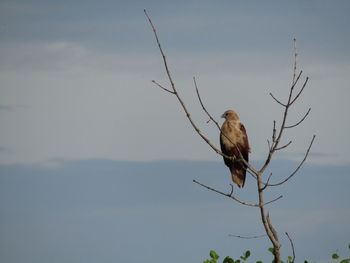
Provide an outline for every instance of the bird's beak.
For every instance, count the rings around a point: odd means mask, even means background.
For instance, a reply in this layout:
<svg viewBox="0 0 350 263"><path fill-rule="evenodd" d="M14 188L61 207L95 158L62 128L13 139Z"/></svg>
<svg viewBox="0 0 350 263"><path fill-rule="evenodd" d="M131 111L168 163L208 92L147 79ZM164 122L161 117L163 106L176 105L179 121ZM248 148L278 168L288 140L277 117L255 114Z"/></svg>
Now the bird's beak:
<svg viewBox="0 0 350 263"><path fill-rule="evenodd" d="M221 118L225 118L225 114L223 114L222 113Z"/></svg>

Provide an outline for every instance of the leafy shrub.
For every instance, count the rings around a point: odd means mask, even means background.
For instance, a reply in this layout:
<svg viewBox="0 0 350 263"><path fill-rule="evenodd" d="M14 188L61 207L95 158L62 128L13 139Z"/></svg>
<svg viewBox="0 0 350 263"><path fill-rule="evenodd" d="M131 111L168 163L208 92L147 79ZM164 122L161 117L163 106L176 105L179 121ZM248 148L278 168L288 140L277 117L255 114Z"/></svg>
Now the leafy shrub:
<svg viewBox="0 0 350 263"><path fill-rule="evenodd" d="M222 263L247 263L248 258L249 258L251 254L252 253L248 250L243 253L243 255L239 257L239 259L234 260L234 259L228 256L227 256L223 259ZM209 253L210 259L204 260L203 263L218 263L218 261L220 257L216 251L212 250ZM340 259L340 257L338 254L338 250L330 256L334 261L330 263L350 263L350 257L348 258ZM294 263L294 259L290 256L288 256L286 262L287 263ZM272 247L267 250L273 254L274 250ZM254 263L264 263L261 261L257 261ZM304 259L304 263L308 263L308 261ZM349 243L348 248L350 251L350 245ZM283 261L281 261L281 263L286 263ZM272 263L274 262L272 259Z"/></svg>

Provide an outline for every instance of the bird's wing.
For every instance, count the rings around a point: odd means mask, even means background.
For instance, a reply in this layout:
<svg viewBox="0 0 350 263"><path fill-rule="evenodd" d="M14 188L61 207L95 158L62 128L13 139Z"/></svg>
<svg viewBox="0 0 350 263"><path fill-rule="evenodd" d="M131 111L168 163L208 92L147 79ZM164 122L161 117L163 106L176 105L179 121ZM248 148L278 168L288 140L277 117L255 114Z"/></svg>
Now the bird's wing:
<svg viewBox="0 0 350 263"><path fill-rule="evenodd" d="M234 151L232 150L232 146L228 145L224 144L226 143L224 142L228 140L224 140L226 134L226 138L229 134L229 131L227 127L224 123L221 129L220 138L220 144L222 153L229 156L233 156L234 155ZM233 161L227 158L223 157L225 163L229 168L233 163Z"/></svg>
<svg viewBox="0 0 350 263"><path fill-rule="evenodd" d="M249 156L250 148L248 138L246 131L246 130L243 124L241 124L240 129L244 136L244 144L239 144L239 149L242 154L244 159L248 162L249 160Z"/></svg>

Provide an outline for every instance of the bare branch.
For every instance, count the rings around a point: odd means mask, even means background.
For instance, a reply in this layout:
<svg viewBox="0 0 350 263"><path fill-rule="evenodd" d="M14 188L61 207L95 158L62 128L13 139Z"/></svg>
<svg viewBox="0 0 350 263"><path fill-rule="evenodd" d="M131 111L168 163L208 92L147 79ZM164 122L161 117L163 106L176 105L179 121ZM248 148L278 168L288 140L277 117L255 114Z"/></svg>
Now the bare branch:
<svg viewBox="0 0 350 263"><path fill-rule="evenodd" d="M275 231L269 219L268 214L266 216L266 211L265 206L260 205L264 203L264 193L262 189L263 187L262 179L261 178L261 174L257 174L257 181L258 195L259 201L260 207L259 205L261 219L265 230L274 248L274 259L276 263L280 263L280 249L281 245L278 239L278 235L274 233Z"/></svg>
<svg viewBox="0 0 350 263"><path fill-rule="evenodd" d="M242 201L237 198L236 197L232 195L233 191L232 189L230 194L227 194L213 188L203 184L195 180L193 180L193 182L202 186L203 187L207 188L209 190L213 191L222 195L230 198L234 200L243 205L254 207L259 207L259 204L254 204L247 202ZM232 188L233 190L233 187Z"/></svg>
<svg viewBox="0 0 350 263"><path fill-rule="evenodd" d="M271 172L267 180L267 185L269 181L272 175L272 174Z"/></svg>
<svg viewBox="0 0 350 263"><path fill-rule="evenodd" d="M291 93L292 95L292 91L294 90L294 88L297 84L301 76L303 71L300 71L297 77L291 87Z"/></svg>
<svg viewBox="0 0 350 263"><path fill-rule="evenodd" d="M157 34L156 29L147 13L145 9L144 8L144 12L152 28L154 35L155 36L158 47L163 59L163 61L166 71L168 78L171 84L171 86L175 94L176 94L176 89L171 76L170 70L169 70L166 58L165 53L164 53L161 45Z"/></svg>
<svg viewBox="0 0 350 263"><path fill-rule="evenodd" d="M270 91L269 95L279 104L285 107L287 106L281 102L275 97L274 96Z"/></svg>
<svg viewBox="0 0 350 263"><path fill-rule="evenodd" d="M297 51L296 44L296 40L294 37L293 41L294 47L294 60L293 75L292 85L294 85L296 76L297 66L297 54L298 56Z"/></svg>
<svg viewBox="0 0 350 263"><path fill-rule="evenodd" d="M280 185L284 183L294 176L298 171L304 163L307 158L307 157L309 153L313 143L316 136L317 135L313 135L313 137L305 154L303 159L298 166L287 178L280 182L275 184L267 184L267 186L276 186Z"/></svg>
<svg viewBox="0 0 350 263"><path fill-rule="evenodd" d="M291 128L293 128L297 126L303 122L310 112L311 110L311 108L309 108L307 112L300 121L293 125L285 126L286 129Z"/></svg>
<svg viewBox="0 0 350 263"><path fill-rule="evenodd" d="M273 144L274 143L276 139L276 122L274 119L273 124L273 128L272 139Z"/></svg>
<svg viewBox="0 0 350 263"><path fill-rule="evenodd" d="M153 83L159 87L160 88L172 94L175 94L175 92L167 89L165 88L157 82L154 80L152 80L152 84Z"/></svg>
<svg viewBox="0 0 350 263"><path fill-rule="evenodd" d="M147 13L145 9L144 8L144 12L152 28L158 47L163 59L163 63L169 80L173 91L172 93L176 96L184 111L186 115L192 126L198 134L215 152L224 157L232 160L234 157L223 154L217 147L212 144L210 140L206 137L196 125L193 120L185 104L181 98L177 91L173 80L169 69L165 54L163 51L162 47L157 34L156 29Z"/></svg>
<svg viewBox="0 0 350 263"><path fill-rule="evenodd" d="M233 195L233 191L234 187L233 184L230 184L231 188L231 191L229 195L232 196Z"/></svg>
<svg viewBox="0 0 350 263"><path fill-rule="evenodd" d="M211 120L211 122L212 120L220 131L221 129L218 123L210 114L205 107L202 101L198 88L196 81L196 79L194 76L193 79L197 95L197 96L202 107L202 108L205 112L209 118L210 119L207 123Z"/></svg>
<svg viewBox="0 0 350 263"><path fill-rule="evenodd" d="M268 155L264 164L260 169L258 172L262 174L265 170L271 161L273 155L276 150L277 149L281 139L283 132L285 129L288 113L291 103L293 92L293 90L295 86L298 82L302 74L302 71L300 71L299 75L298 75L290 89L290 90L287 103L284 105L286 105L284 110L283 117L278 133L277 138L276 137L277 132L276 129L276 123L274 120L274 124L272 138L272 147L268 154Z"/></svg>
<svg viewBox="0 0 350 263"><path fill-rule="evenodd" d="M265 237L267 236L266 234L253 236L244 236L229 234L230 237L234 237L244 239L253 239Z"/></svg>
<svg viewBox="0 0 350 263"><path fill-rule="evenodd" d="M288 143L283 146L276 148L275 147L275 151L281 150L289 146L292 142L293 141L289 141Z"/></svg>
<svg viewBox="0 0 350 263"><path fill-rule="evenodd" d="M270 217L268 212L266 219L267 217L267 220L269 227L273 234L276 240L278 240L278 236L277 232L274 228L271 222Z"/></svg>
<svg viewBox="0 0 350 263"><path fill-rule="evenodd" d="M260 190L264 191L269 184L270 179L272 175L272 174L271 172L268 178L266 183L262 183L264 184L264 187Z"/></svg>
<svg viewBox="0 0 350 263"><path fill-rule="evenodd" d="M291 106L295 101L296 101L303 91L306 86L308 82L309 78L307 77L303 84L302 88L301 89L297 95L295 97L290 103Z"/></svg>
<svg viewBox="0 0 350 263"><path fill-rule="evenodd" d="M283 195L281 195L276 198L272 200L262 204L262 206L264 206L272 203L279 200L279 199L283 198Z"/></svg>
<svg viewBox="0 0 350 263"><path fill-rule="evenodd" d="M207 189L222 195L232 199L243 205L254 207L258 207L267 205L272 203L282 198L283 197L282 195L268 202L259 204L255 204L243 201L242 201L234 196L233 193L233 186L231 183L231 192L228 194L225 193L219 190L213 188L204 184L199 182L199 181L193 179L193 182Z"/></svg>
<svg viewBox="0 0 350 263"><path fill-rule="evenodd" d="M291 245L293 256L291 263L292 262L296 261L295 260L295 254L294 245L292 240L287 232L285 232L285 233L289 240Z"/></svg>

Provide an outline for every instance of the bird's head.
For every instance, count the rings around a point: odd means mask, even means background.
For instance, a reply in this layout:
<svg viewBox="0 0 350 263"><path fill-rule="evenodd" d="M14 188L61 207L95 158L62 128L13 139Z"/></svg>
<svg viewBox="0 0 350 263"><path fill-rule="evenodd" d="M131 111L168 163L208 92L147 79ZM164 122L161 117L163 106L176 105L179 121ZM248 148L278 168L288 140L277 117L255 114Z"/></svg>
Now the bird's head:
<svg viewBox="0 0 350 263"><path fill-rule="evenodd" d="M230 121L238 121L238 122L240 121L237 113L233 110L228 110L224 112L221 116L223 118L225 118L225 120Z"/></svg>

